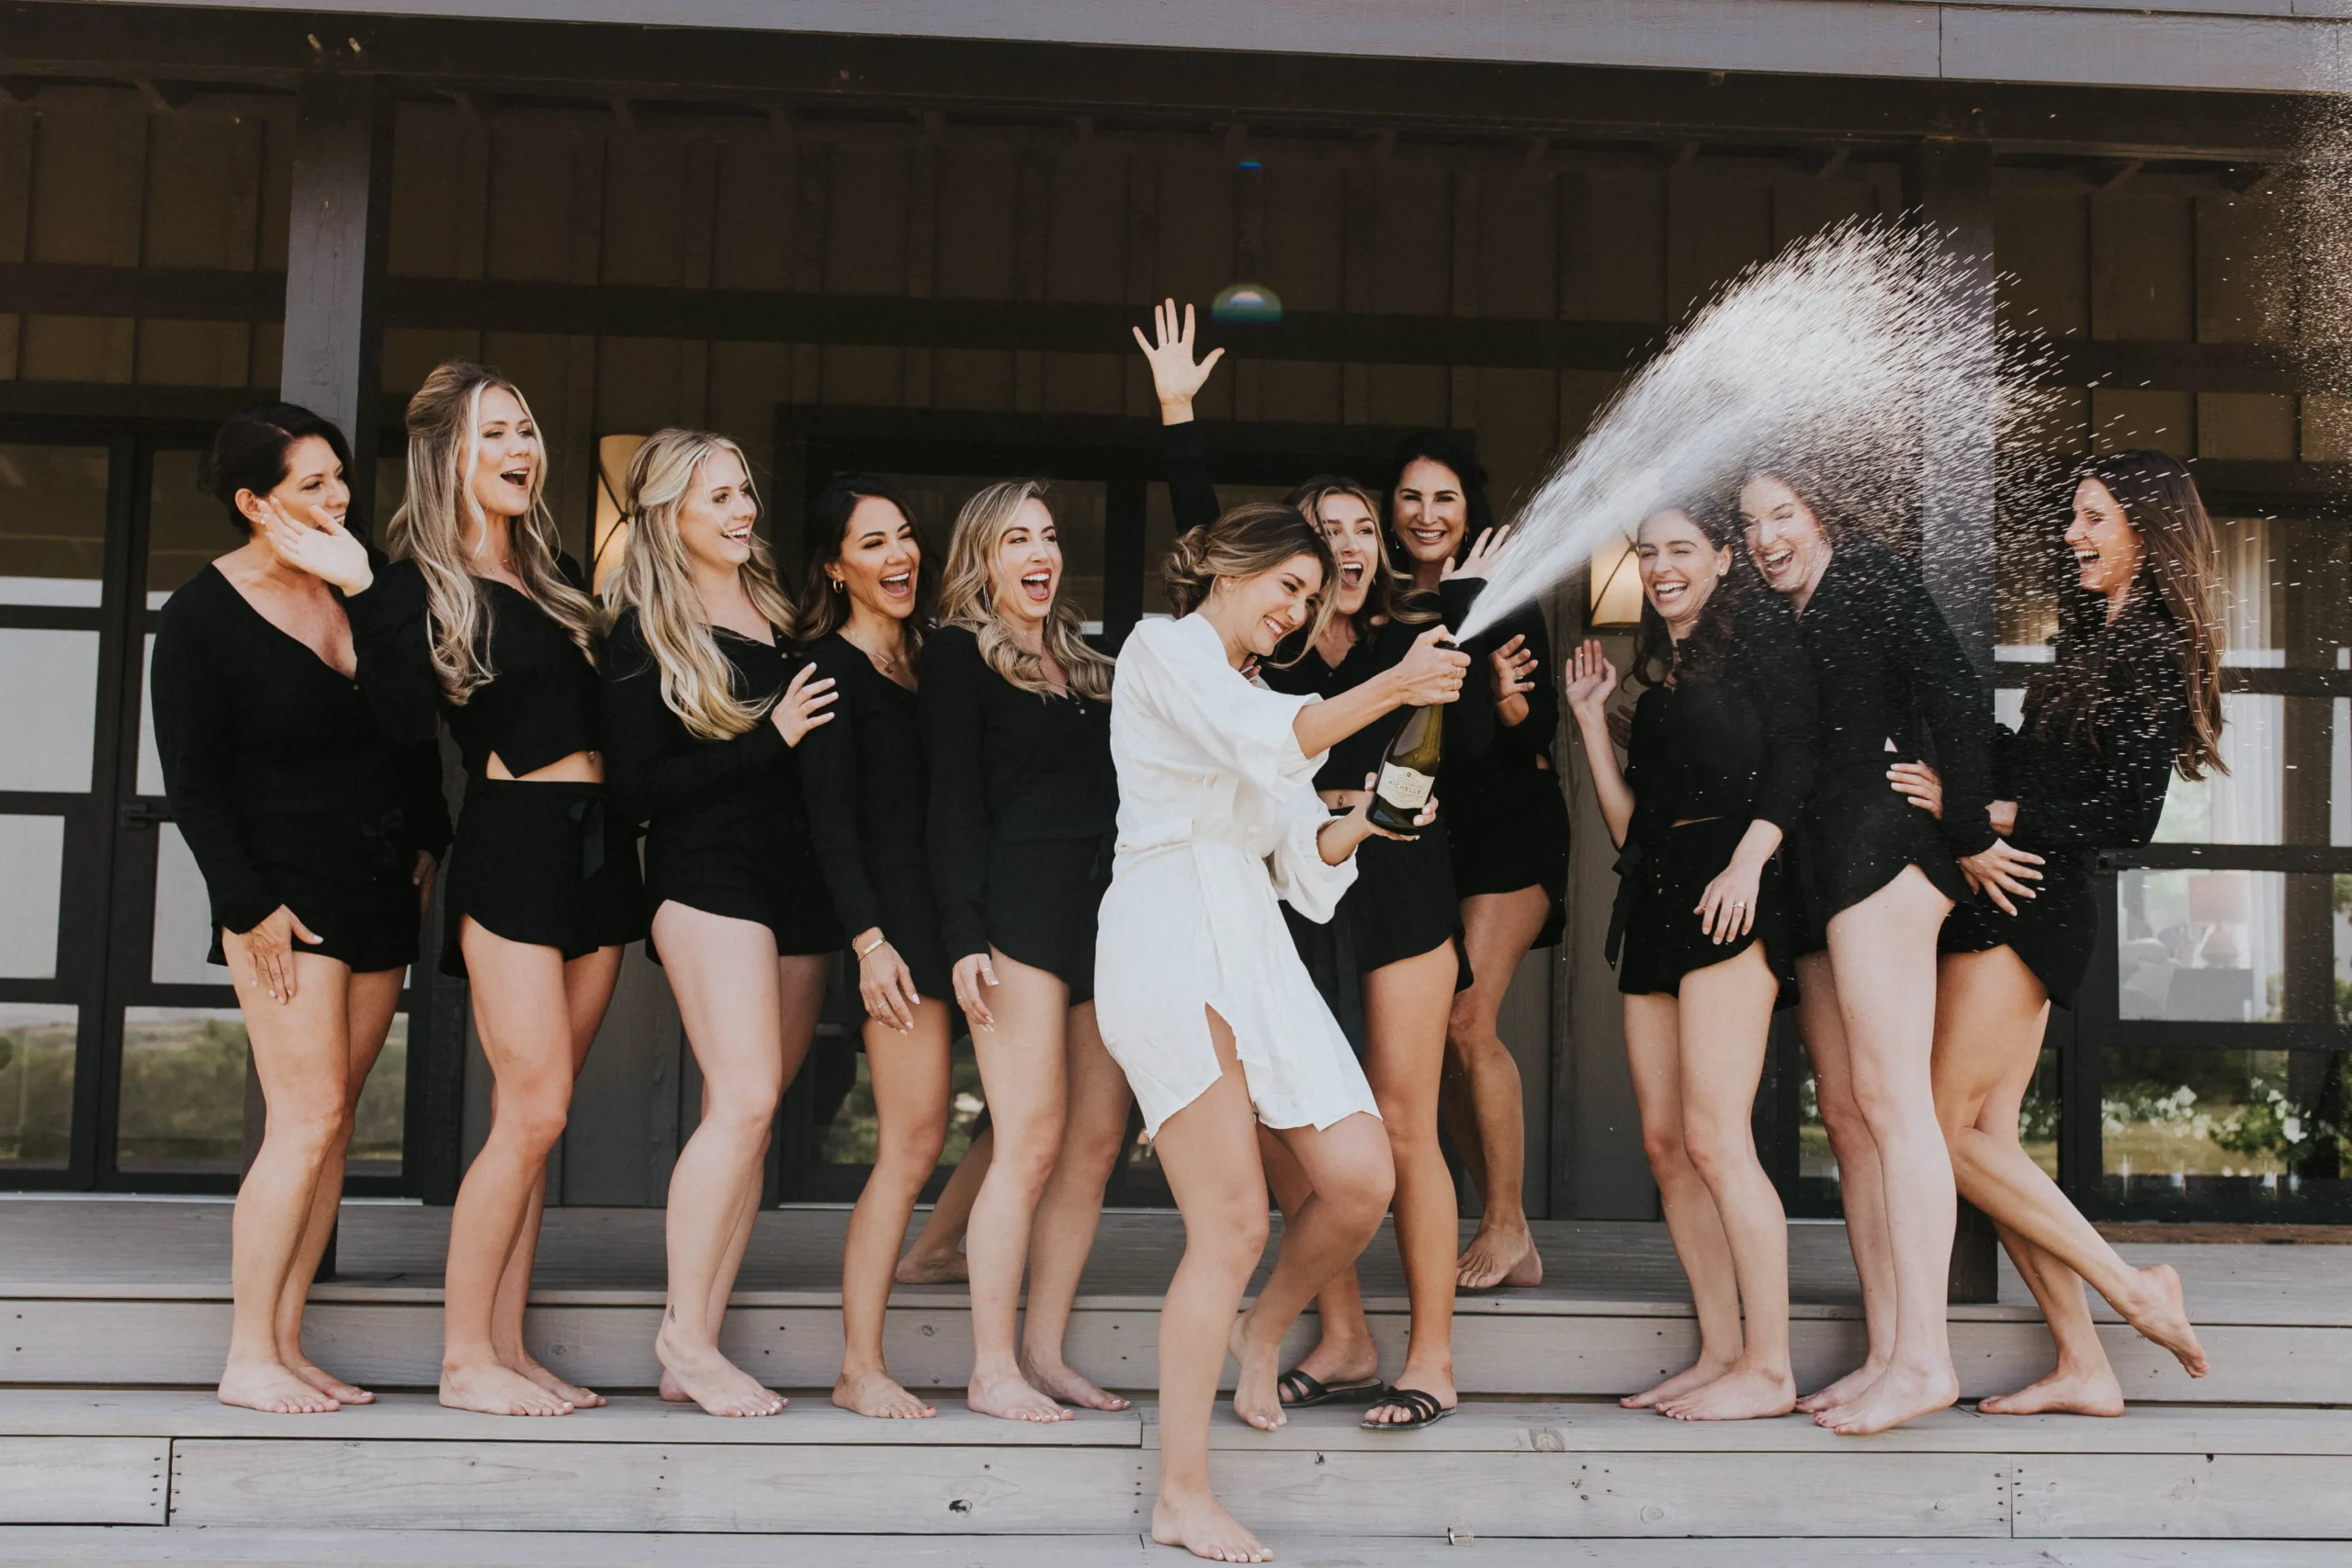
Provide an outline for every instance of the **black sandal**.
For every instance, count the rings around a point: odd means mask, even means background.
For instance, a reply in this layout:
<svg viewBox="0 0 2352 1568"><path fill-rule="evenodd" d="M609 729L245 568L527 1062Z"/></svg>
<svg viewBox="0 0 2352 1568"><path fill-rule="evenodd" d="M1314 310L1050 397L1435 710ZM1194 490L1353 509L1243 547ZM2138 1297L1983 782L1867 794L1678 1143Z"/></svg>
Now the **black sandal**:
<svg viewBox="0 0 2352 1568"><path fill-rule="evenodd" d="M1396 1386L1374 1403L1374 1409L1392 1405L1407 1412L1411 1418L1404 1422L1374 1421L1369 1413L1360 1424L1363 1429L1380 1431L1410 1431L1423 1428L1453 1414L1456 1407L1442 1406L1431 1394L1415 1389Z"/></svg>
<svg viewBox="0 0 2352 1568"><path fill-rule="evenodd" d="M1387 1385L1377 1376L1328 1385L1300 1369L1294 1369L1280 1375L1277 1385L1281 1406L1287 1410L1311 1407L1329 1403L1376 1403L1388 1393Z"/></svg>

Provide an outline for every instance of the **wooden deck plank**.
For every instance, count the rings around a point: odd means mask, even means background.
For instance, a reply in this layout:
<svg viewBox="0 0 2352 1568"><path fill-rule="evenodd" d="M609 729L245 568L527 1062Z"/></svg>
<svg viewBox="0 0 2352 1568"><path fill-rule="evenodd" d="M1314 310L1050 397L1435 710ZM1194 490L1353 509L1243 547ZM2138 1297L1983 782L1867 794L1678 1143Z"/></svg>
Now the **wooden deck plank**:
<svg viewBox="0 0 2352 1568"><path fill-rule="evenodd" d="M0 1520L10 1524L162 1525L166 1519L169 1444L158 1438L118 1436L37 1437L0 1436Z"/></svg>
<svg viewBox="0 0 2352 1568"><path fill-rule="evenodd" d="M481 1446L443 1442L191 1438L173 1443L173 1525L277 1525L297 1519L320 1528L857 1533L886 1520L893 1531L910 1534L1108 1533L1136 1530L1147 1506L1144 1456L1135 1449L925 1446L890 1450L884 1463L867 1447L549 1442L517 1441Z"/></svg>
<svg viewBox="0 0 2352 1568"><path fill-rule="evenodd" d="M2256 1535L2281 1539L2352 1540L2352 1475L2340 1457L2291 1454L2256 1456L2220 1453L2134 1458L2090 1454L2027 1456L2019 1461L2016 1534L2023 1539L2087 1534L2225 1540Z"/></svg>

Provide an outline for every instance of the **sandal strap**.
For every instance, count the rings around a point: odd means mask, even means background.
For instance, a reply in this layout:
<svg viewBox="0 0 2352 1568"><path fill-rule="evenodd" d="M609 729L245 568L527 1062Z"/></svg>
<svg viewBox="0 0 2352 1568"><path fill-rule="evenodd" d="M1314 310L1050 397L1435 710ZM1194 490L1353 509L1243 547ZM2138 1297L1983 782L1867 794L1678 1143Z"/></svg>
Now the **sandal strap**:
<svg viewBox="0 0 2352 1568"><path fill-rule="evenodd" d="M1410 1425L1419 1426L1436 1419L1443 1412L1443 1407L1434 1396L1423 1391L1399 1386L1390 1389L1373 1407L1374 1412L1384 1406L1401 1408L1413 1417ZM1369 1422L1371 1412L1367 1412L1367 1423L1375 1426L1392 1426L1404 1424Z"/></svg>
<svg viewBox="0 0 2352 1568"><path fill-rule="evenodd" d="M1277 1381L1278 1394L1290 1396L1283 1402L1293 1405L1302 1405L1328 1398L1329 1389L1320 1381L1298 1369L1294 1369L1281 1374Z"/></svg>

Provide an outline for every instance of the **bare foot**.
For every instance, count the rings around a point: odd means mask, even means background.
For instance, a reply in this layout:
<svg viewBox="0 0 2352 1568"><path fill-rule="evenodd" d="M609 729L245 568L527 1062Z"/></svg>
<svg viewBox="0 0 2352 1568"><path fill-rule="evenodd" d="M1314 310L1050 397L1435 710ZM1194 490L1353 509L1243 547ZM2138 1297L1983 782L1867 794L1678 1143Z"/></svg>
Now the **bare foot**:
<svg viewBox="0 0 2352 1568"><path fill-rule="evenodd" d="M1240 1523L1210 1494L1186 1498L1172 1497L1163 1490L1154 1506L1151 1536L1159 1544L1182 1547L1196 1556L1214 1562L1238 1563L1272 1562L1274 1554Z"/></svg>
<svg viewBox="0 0 2352 1568"><path fill-rule="evenodd" d="M339 1402L299 1376L294 1371L277 1362L233 1362L227 1366L215 1394L220 1403L273 1414L288 1415L330 1413L339 1408Z"/></svg>
<svg viewBox="0 0 2352 1568"><path fill-rule="evenodd" d="M1019 1375L983 1381L977 1372L967 1387L967 1407L976 1413L1020 1422L1052 1423L1071 1420L1074 1414L1051 1397L1035 1389Z"/></svg>
<svg viewBox="0 0 2352 1568"><path fill-rule="evenodd" d="M919 1250L910 1252L899 1259L894 1270L893 1279L897 1284L914 1285L963 1282L968 1280L968 1264L966 1256L959 1251L942 1255L927 1254Z"/></svg>
<svg viewBox="0 0 2352 1568"><path fill-rule="evenodd" d="M568 1382L540 1363L526 1350L519 1350L511 1355L501 1354L500 1362L510 1370L575 1409L600 1407L605 1404L605 1397L592 1390Z"/></svg>
<svg viewBox="0 0 2352 1568"><path fill-rule="evenodd" d="M762 1417L781 1413L787 1400L760 1383L720 1354L714 1345L689 1345L666 1324L657 1335L655 1352L664 1367L663 1385L674 1384L684 1395L713 1416Z"/></svg>
<svg viewBox="0 0 2352 1568"><path fill-rule="evenodd" d="M880 1370L853 1373L845 1368L832 1390L831 1402L838 1407L872 1418L895 1419L922 1419L935 1416L935 1408L908 1393L901 1385Z"/></svg>
<svg viewBox="0 0 2352 1568"><path fill-rule="evenodd" d="M662 1371L657 1389L658 1397L666 1402L674 1403L694 1403L693 1397L666 1368Z"/></svg>
<svg viewBox="0 0 2352 1568"><path fill-rule="evenodd" d="M1975 1407L1982 1414L1998 1415L2072 1414L2105 1417L2119 1417L2124 1414L2125 1401L2111 1368L2103 1363L2093 1369L2074 1369L2063 1365L2043 1378L2016 1393L1982 1399Z"/></svg>
<svg viewBox="0 0 2352 1568"><path fill-rule="evenodd" d="M576 1406L522 1374L497 1361L444 1367L439 1383L438 1399L443 1406L500 1416L543 1416L569 1415Z"/></svg>
<svg viewBox="0 0 2352 1568"><path fill-rule="evenodd" d="M340 1404L364 1404L373 1403L375 1398L371 1392L334 1377L302 1356L283 1357L283 1365L298 1378Z"/></svg>
<svg viewBox="0 0 2352 1568"><path fill-rule="evenodd" d="M1278 1430L1288 1420L1278 1390L1280 1342L1261 1348L1253 1344L1245 1333L1250 1316L1238 1318L1229 1337L1229 1352L1239 1367L1232 1405L1237 1416L1251 1427L1265 1431ZM1252 1561L1256 1559L1230 1559L1236 1561Z"/></svg>
<svg viewBox="0 0 2352 1568"><path fill-rule="evenodd" d="M2118 1303L2119 1309L2137 1332L2176 1355L2192 1380L2207 1376L2211 1367L2186 1310L2182 1286L2176 1270L2169 1265L2159 1264L2138 1269L2142 1289L2140 1299L2126 1307Z"/></svg>
<svg viewBox="0 0 2352 1568"><path fill-rule="evenodd" d="M1541 1283L1543 1268L1531 1234L1523 1221L1510 1227L1498 1226L1491 1231L1483 1224L1457 1261L1457 1289L1480 1292L1501 1287L1524 1287Z"/></svg>
<svg viewBox="0 0 2352 1568"><path fill-rule="evenodd" d="M1394 1389L1421 1392L1436 1401L1441 1407L1451 1409L1458 1404L1459 1395L1449 1366L1423 1370L1408 1362L1395 1380ZM1363 1417L1363 1421L1379 1426L1403 1425L1411 1422L1414 1414L1409 1407L1391 1399L1374 1404Z"/></svg>
<svg viewBox="0 0 2352 1568"><path fill-rule="evenodd" d="M1026 1359L1020 1365L1023 1376L1032 1387L1050 1398L1068 1404L1102 1412L1122 1412L1131 1407L1131 1402L1102 1389L1062 1363L1047 1364Z"/></svg>
<svg viewBox="0 0 2352 1568"><path fill-rule="evenodd" d="M1647 1390L1620 1399L1621 1407L1631 1410L1654 1408L1667 1401L1686 1395L1724 1376L1735 1363L1703 1359Z"/></svg>
<svg viewBox="0 0 2352 1568"><path fill-rule="evenodd" d="M1959 1396L1956 1374L1947 1366L1932 1372L1892 1368L1865 1394L1835 1410L1815 1415L1816 1423L1842 1436L1866 1436L1882 1432L1952 1404Z"/></svg>
<svg viewBox="0 0 2352 1568"><path fill-rule="evenodd" d="M1794 1407L1797 1412L1817 1415L1838 1409L1861 1396L1880 1380L1885 1370L1884 1363L1874 1359L1867 1359L1862 1365L1818 1391L1797 1400Z"/></svg>
<svg viewBox="0 0 2352 1568"><path fill-rule="evenodd" d="M1657 1405L1660 1413L1677 1420L1696 1421L1740 1420L1775 1417L1788 1414L1794 1408L1796 1396L1792 1378L1785 1371L1775 1373L1752 1369L1736 1369L1713 1382Z"/></svg>

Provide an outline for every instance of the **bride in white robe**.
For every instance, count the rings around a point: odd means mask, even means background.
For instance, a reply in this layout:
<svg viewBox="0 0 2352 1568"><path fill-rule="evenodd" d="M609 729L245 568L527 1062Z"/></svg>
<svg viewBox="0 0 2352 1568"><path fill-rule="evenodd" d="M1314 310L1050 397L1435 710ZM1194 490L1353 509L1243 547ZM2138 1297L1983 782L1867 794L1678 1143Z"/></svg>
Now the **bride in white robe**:
<svg viewBox="0 0 2352 1568"><path fill-rule="evenodd" d="M1178 540L1166 573L1177 620L1143 622L1123 646L1113 694L1112 743L1121 795L1114 881L1100 911L1096 1002L1104 1043L1132 1085L1186 1226L1187 1248L1168 1292L1159 1325L1161 1475L1153 1537L1220 1562L1265 1562L1272 1554L1216 1501L1208 1481L1207 1425L1227 1353L1240 1363L1234 1408L1250 1424L1271 1431L1286 1420L1275 1385L1282 1337L1317 1292L1362 1251L1386 1209L1394 1182L1388 1143L1362 1069L1296 955L1277 901L1325 920L1355 875L1351 856L1373 829L1362 805L1343 818L1328 815L1311 782L1328 747L1399 706L1454 701L1469 661L1432 628L1395 668L1329 701L1273 694L1241 672L1298 629L1319 627L1332 558L1320 533L1289 506L1252 502ZM1246 1317L1235 1316L1269 1232L1267 1191L1256 1135L1262 1121L1308 1174L1314 1192L1287 1226L1275 1269Z"/></svg>

